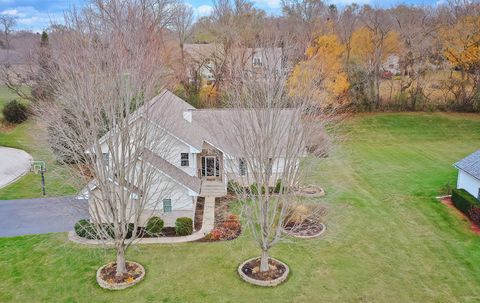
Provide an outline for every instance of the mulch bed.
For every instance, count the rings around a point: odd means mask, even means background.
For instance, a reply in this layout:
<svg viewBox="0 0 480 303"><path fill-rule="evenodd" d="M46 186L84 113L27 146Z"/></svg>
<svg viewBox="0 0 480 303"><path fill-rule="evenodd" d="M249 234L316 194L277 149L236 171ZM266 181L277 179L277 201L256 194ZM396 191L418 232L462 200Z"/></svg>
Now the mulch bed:
<svg viewBox="0 0 480 303"><path fill-rule="evenodd" d="M276 279L282 276L286 272L286 267L282 264L273 259L269 258L269 265L270 269L266 272L260 272L260 258L258 258L246 263L241 269L244 274L253 279L263 281L271 281Z"/></svg>
<svg viewBox="0 0 480 303"><path fill-rule="evenodd" d="M313 236L318 234L323 230L324 226L318 222L312 220L306 219L305 221L300 223L298 222L289 222L285 225L284 229L290 234L294 235L295 236Z"/></svg>
<svg viewBox="0 0 480 303"><path fill-rule="evenodd" d="M466 220L470 223L470 227L471 231L478 235L480 235L480 226L478 225L462 212L456 208L451 199L451 197L444 197L440 199L441 203L448 206L449 208L453 209L457 216L458 216Z"/></svg>
<svg viewBox="0 0 480 303"><path fill-rule="evenodd" d="M195 213L194 226L194 230L197 231L201 229L202 227L203 216L204 210L205 199L202 197L198 197L197 200Z"/></svg>
<svg viewBox="0 0 480 303"><path fill-rule="evenodd" d="M131 283L141 276L142 270L137 264L126 261L126 265L127 273L124 273L121 278L116 277L116 263L112 263L105 267L101 270L100 275L101 279L105 281L110 284Z"/></svg>

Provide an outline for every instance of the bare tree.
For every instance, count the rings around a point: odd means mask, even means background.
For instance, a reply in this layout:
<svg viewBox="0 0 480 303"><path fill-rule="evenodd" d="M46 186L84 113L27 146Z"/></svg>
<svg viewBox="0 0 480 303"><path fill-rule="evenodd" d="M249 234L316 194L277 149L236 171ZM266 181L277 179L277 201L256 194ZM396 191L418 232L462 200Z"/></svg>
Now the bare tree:
<svg viewBox="0 0 480 303"><path fill-rule="evenodd" d="M278 60L285 59L273 56L263 62L263 72L254 75L241 67L237 69L235 85L229 86L225 103L229 111L223 111L216 117L221 125L214 128L223 133L222 137L234 148L233 155L229 155L225 168L229 179L238 182L237 195L243 206L244 217L255 241L261 251L261 259L260 272L269 271L270 249L281 240L283 229L294 201L296 200L293 189L298 186L304 171L299 161L307 152L308 140L312 135L309 121L318 118L316 108L307 98L294 98L289 96L286 86L286 74L277 72ZM279 187L274 193L273 188L277 183Z"/></svg>
<svg viewBox="0 0 480 303"><path fill-rule="evenodd" d="M158 55L161 49L160 32L152 11L144 10L145 1L117 0L107 1L99 0L91 3L86 10L67 13L65 26L56 33L56 69L51 73L56 85L55 102L46 107L39 103L38 112L56 132L55 148L64 155L61 159L70 159L74 164L78 179L86 183L93 178L85 190L89 197L89 209L96 236L113 244L116 250L116 273L119 278L126 272L125 250L137 239L137 231L156 210L156 202L171 189L168 182L158 182L159 176L155 167L160 164L168 157L170 145L168 138L163 130L172 115L168 104L164 104L156 99L149 100L161 90L162 63Z"/></svg>
<svg viewBox="0 0 480 303"><path fill-rule="evenodd" d="M185 52L184 45L187 40L192 34L193 14L193 9L189 6L183 3L179 3L174 6L173 11L171 25L172 29L176 35L180 47L181 65L180 81L183 85L188 86L187 71L186 63L185 58ZM186 92L189 91L187 86Z"/></svg>
<svg viewBox="0 0 480 303"><path fill-rule="evenodd" d="M4 15L0 15L0 26L2 27L2 31L4 38L5 43L4 46L7 51L11 48L10 41L11 43L11 35L14 30L17 21L15 16L3 14Z"/></svg>

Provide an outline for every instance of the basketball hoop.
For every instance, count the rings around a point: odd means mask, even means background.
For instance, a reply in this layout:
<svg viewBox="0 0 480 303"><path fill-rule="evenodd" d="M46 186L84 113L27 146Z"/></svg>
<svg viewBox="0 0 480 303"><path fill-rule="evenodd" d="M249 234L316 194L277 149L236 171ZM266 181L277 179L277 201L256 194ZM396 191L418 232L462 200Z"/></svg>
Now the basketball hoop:
<svg viewBox="0 0 480 303"><path fill-rule="evenodd" d="M41 175L42 189L42 193L44 196L46 195L45 190L45 179L44 174L46 171L46 165L44 161L36 161L32 160L31 162L31 166L30 170L36 174L40 173Z"/></svg>
<svg viewBox="0 0 480 303"><path fill-rule="evenodd" d="M31 164L31 171L35 173L36 174L44 172L46 172L46 165L44 161L33 161L32 159Z"/></svg>

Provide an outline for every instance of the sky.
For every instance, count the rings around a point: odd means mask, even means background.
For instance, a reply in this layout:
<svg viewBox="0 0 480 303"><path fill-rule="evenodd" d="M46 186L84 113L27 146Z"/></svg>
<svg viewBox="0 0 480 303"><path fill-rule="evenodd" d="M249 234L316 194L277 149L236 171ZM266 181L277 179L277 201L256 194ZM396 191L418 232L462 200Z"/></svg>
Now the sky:
<svg viewBox="0 0 480 303"><path fill-rule="evenodd" d="M36 32L40 32L48 26L52 21L60 22L63 18L63 11L75 6L80 7L85 4L89 0L0 0L0 14L14 15L17 19L17 29L30 30ZM373 6L390 7L402 3L414 5L436 5L446 0L329 0L329 3L335 4L341 6L355 2L359 4L369 4ZM212 8L212 0L185 0L187 4L191 5L197 18L211 14ZM263 9L270 14L281 14L280 4L281 0L250 0L254 2L256 7Z"/></svg>

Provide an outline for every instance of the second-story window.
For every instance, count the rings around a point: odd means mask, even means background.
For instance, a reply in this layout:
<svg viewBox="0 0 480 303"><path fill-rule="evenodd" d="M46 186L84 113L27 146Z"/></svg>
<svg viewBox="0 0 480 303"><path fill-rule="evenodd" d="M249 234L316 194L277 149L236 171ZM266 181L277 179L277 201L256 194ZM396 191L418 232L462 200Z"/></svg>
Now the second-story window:
<svg viewBox="0 0 480 303"><path fill-rule="evenodd" d="M189 166L189 154L187 153L181 153L181 166Z"/></svg>
<svg viewBox="0 0 480 303"><path fill-rule="evenodd" d="M240 175L244 176L245 174L246 176L247 167L246 163L244 159L240 159L239 162Z"/></svg>

